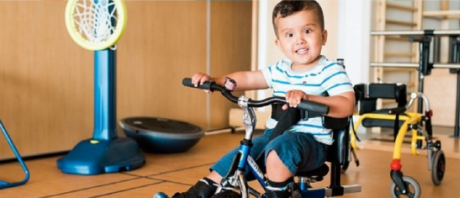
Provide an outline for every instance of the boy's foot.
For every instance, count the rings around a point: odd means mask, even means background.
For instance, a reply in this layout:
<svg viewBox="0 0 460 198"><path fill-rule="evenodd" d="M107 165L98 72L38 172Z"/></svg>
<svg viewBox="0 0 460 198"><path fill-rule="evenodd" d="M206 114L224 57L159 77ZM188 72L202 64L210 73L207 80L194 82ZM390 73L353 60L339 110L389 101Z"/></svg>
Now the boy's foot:
<svg viewBox="0 0 460 198"><path fill-rule="evenodd" d="M211 197L214 198L241 198L241 194L238 193L232 190L223 190L222 192L218 193Z"/></svg>
<svg viewBox="0 0 460 198"><path fill-rule="evenodd" d="M211 198L217 190L217 187L214 182L206 178L204 178L200 180L186 192L176 193L171 197L173 198Z"/></svg>

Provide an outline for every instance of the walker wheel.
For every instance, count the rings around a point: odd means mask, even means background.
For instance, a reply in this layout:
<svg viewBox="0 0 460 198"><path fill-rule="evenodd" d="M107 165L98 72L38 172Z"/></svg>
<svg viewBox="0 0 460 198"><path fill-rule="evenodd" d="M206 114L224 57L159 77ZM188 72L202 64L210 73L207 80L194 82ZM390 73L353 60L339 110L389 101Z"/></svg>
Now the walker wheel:
<svg viewBox="0 0 460 198"><path fill-rule="evenodd" d="M403 197L414 198L419 198L421 194L421 189L417 181L411 177L405 176L403 178L404 184L405 184L408 191L409 192L403 193L395 183L392 184L391 189L391 194L393 198L399 198Z"/></svg>
<svg viewBox="0 0 460 198"><path fill-rule="evenodd" d="M441 142L438 140L436 140L434 144L435 148L439 150L441 150Z"/></svg>
<svg viewBox="0 0 460 198"><path fill-rule="evenodd" d="M434 185L438 185L442 182L444 175L446 167L446 160L444 154L442 150L438 150L433 153L432 170L431 168L432 181Z"/></svg>
<svg viewBox="0 0 460 198"><path fill-rule="evenodd" d="M160 192L156 193L153 197L154 198L168 198L168 194L167 196L166 194L162 192Z"/></svg>

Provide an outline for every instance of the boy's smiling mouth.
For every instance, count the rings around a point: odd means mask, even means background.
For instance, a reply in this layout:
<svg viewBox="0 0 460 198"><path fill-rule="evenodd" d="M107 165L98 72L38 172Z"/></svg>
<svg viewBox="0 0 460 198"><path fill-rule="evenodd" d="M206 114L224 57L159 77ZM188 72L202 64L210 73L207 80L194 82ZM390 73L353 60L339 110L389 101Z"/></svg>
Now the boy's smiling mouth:
<svg viewBox="0 0 460 198"><path fill-rule="evenodd" d="M309 51L308 50L307 48L302 48L295 50L295 53L300 54L305 54Z"/></svg>

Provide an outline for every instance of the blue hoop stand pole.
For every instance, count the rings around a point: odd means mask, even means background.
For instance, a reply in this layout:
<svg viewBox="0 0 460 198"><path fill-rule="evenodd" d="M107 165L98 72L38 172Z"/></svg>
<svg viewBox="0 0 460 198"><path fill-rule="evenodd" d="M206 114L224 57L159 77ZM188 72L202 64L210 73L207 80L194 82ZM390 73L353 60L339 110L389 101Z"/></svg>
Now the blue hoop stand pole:
<svg viewBox="0 0 460 198"><path fill-rule="evenodd" d="M25 163L16 147L13 142L6 129L6 128L0 120L0 128L3 134L14 154L24 172L24 177L21 181L17 181L13 182L0 180L0 189L8 188L17 186L22 185L28 182L30 178L30 173Z"/></svg>
<svg viewBox="0 0 460 198"><path fill-rule="evenodd" d="M83 140L72 149L69 154L57 160L58 166L62 172L72 174L92 175L96 174L116 172L135 169L142 166L145 162L145 157L140 153L140 149L135 141L129 138L122 138L117 136L116 127L116 50L107 49L95 52L95 79L94 92L95 96L94 101L94 124L93 139Z"/></svg>
<svg viewBox="0 0 460 198"><path fill-rule="evenodd" d="M95 60L94 58L95 65L95 69L94 73L95 77L94 91L94 128L93 139L100 140L109 140L117 138L116 127L116 51L109 50L99 51L95 51Z"/></svg>

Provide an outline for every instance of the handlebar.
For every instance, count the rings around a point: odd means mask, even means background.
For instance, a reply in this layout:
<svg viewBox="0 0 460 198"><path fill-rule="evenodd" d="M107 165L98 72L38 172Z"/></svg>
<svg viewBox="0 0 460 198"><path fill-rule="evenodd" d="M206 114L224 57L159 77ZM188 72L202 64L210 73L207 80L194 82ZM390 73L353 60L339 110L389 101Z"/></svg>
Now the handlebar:
<svg viewBox="0 0 460 198"><path fill-rule="evenodd" d="M408 103L407 103L405 107L406 109L410 108L410 107L416 99L421 98L425 106L425 111L427 112L431 110L430 107L430 103L427 97L427 96L420 92L414 92L410 94L410 99Z"/></svg>
<svg viewBox="0 0 460 198"><path fill-rule="evenodd" d="M183 85L188 87L201 89L206 90L214 91L218 91L229 100L234 103L238 104L239 98L233 95L230 90L227 89L223 86L216 84L218 83L206 81L201 85L196 86L191 82L191 78L184 78L182 82ZM327 105L316 102L304 100L296 107L311 112L321 113L319 114L325 115L329 112L329 108ZM276 97L271 97L261 100L256 100L248 99L247 104L248 107L261 107L270 105L276 103L286 103L285 97L274 96Z"/></svg>

